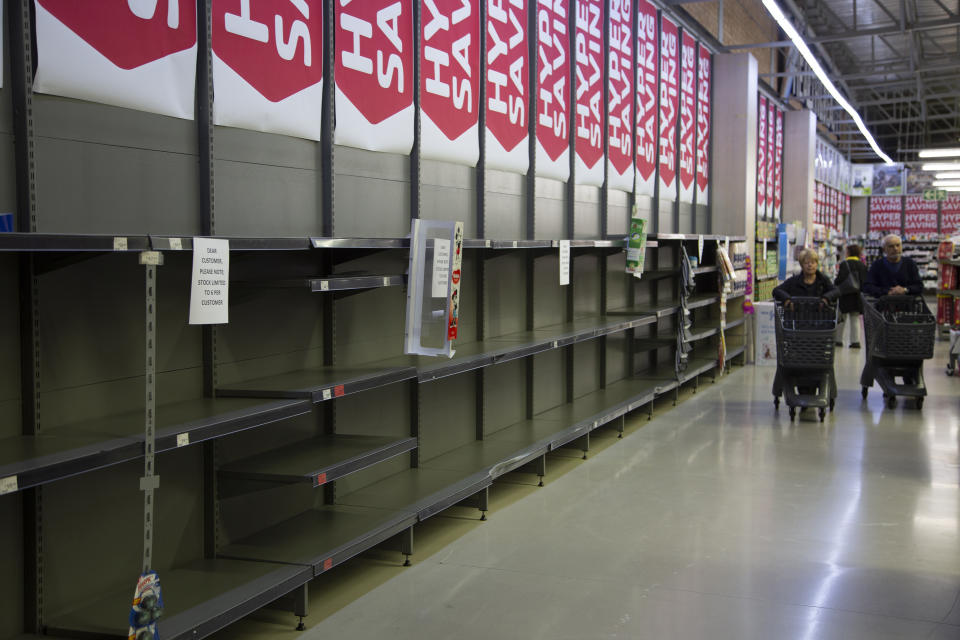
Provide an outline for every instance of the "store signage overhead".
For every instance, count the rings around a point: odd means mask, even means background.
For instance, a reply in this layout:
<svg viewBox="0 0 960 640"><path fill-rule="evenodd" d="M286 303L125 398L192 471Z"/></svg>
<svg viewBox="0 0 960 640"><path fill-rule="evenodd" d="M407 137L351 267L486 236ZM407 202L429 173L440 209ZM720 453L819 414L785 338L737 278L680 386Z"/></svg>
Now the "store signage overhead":
<svg viewBox="0 0 960 640"><path fill-rule="evenodd" d="M941 202L941 226L940 233L945 236L948 236L960 233L960 195L950 195Z"/></svg>
<svg viewBox="0 0 960 640"><path fill-rule="evenodd" d="M536 7L537 70L536 149L536 175L566 181L569 177L570 170L569 157L569 114L571 79L569 54L571 50L568 23L568 2L557 2L549 3L539 2Z"/></svg>
<svg viewBox="0 0 960 640"><path fill-rule="evenodd" d="M937 201L924 199L921 195L907 195L905 199L904 232L906 236L924 233L938 233L938 213L939 207Z"/></svg>
<svg viewBox="0 0 960 640"><path fill-rule="evenodd" d="M692 204L694 195L695 167L695 146L696 74L696 41L684 30L681 41L681 89L680 112L679 157L679 201Z"/></svg>
<svg viewBox="0 0 960 640"><path fill-rule="evenodd" d="M527 171L529 165L528 132L529 54L527 26L527 0L511 0L507 2L488 2L486 28L486 146L485 161L487 168L523 173Z"/></svg>
<svg viewBox="0 0 960 640"><path fill-rule="evenodd" d="M766 218L766 186L767 146L766 142L767 128L766 124L767 108L767 98L761 94L758 99L758 115L757 170L757 214L758 218Z"/></svg>
<svg viewBox="0 0 960 640"><path fill-rule="evenodd" d="M697 128L696 154L697 158L696 173L696 200L698 204L705 205L709 203L709 155L710 151L711 95L712 57L708 50L702 45L698 45Z"/></svg>
<svg viewBox="0 0 960 640"><path fill-rule="evenodd" d="M773 218L777 220L781 219L782 207L783 181L783 135L784 113L780 108L776 108L775 113L775 122L774 133L775 137L774 152L773 202Z"/></svg>
<svg viewBox="0 0 960 640"><path fill-rule="evenodd" d="M633 64L633 0L608 0L608 68L607 109L608 187L625 191L632 191L634 184L633 124L634 120L633 109L635 86L635 72Z"/></svg>
<svg viewBox="0 0 960 640"><path fill-rule="evenodd" d="M575 46L576 63L575 162L575 184L602 186L604 178L603 149L603 68L604 62L603 43L604 5L603 0L576 0L576 23Z"/></svg>
<svg viewBox="0 0 960 640"><path fill-rule="evenodd" d="M679 107L679 58L680 48L678 27L668 18L661 14L660 63L660 93L659 162L659 197L661 201L675 201L677 185L677 127Z"/></svg>
<svg viewBox="0 0 960 640"><path fill-rule="evenodd" d="M868 231L883 231L899 233L902 226L902 198L898 196L871 196L869 206Z"/></svg>
<svg viewBox="0 0 960 640"><path fill-rule="evenodd" d="M191 0L99 0L95 2L77 2L73 0L36 0L37 71L34 80L34 91L81 99L187 119L194 118L197 42L196 3Z"/></svg>

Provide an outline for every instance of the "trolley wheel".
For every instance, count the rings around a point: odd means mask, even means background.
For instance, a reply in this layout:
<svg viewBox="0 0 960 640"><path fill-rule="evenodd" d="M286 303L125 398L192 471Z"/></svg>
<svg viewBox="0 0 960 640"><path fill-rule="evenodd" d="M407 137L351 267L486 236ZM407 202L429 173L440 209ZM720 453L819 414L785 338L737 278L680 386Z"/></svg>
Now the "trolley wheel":
<svg viewBox="0 0 960 640"><path fill-rule="evenodd" d="M921 397L917 397L915 400L915 406L917 410L918 410L922 409L924 401L924 399L921 395Z"/></svg>
<svg viewBox="0 0 960 640"><path fill-rule="evenodd" d="M896 404L896 397L895 395L891 395L889 396L885 396L886 400L886 405L888 409L892 409L895 408Z"/></svg>
<svg viewBox="0 0 960 640"><path fill-rule="evenodd" d="M835 405L835 399L833 398L832 397L829 401L829 409L832 413L833 412Z"/></svg>
<svg viewBox="0 0 960 640"><path fill-rule="evenodd" d="M864 386L862 388L861 394L863 399L866 399L868 395L868 387Z"/></svg>
<svg viewBox="0 0 960 640"><path fill-rule="evenodd" d="M790 420L793 421L795 417L796 411L795 407L790 407L789 412Z"/></svg>
<svg viewBox="0 0 960 640"><path fill-rule="evenodd" d="M826 409L822 407L820 407L818 412L819 416L820 423L824 422L826 413Z"/></svg>
<svg viewBox="0 0 960 640"><path fill-rule="evenodd" d="M778 410L780 405L780 400L779 396L775 396L773 401L774 403L775 409Z"/></svg>
<svg viewBox="0 0 960 640"><path fill-rule="evenodd" d="M946 375L949 376L953 376L955 370L954 365L950 364L948 364L946 368Z"/></svg>

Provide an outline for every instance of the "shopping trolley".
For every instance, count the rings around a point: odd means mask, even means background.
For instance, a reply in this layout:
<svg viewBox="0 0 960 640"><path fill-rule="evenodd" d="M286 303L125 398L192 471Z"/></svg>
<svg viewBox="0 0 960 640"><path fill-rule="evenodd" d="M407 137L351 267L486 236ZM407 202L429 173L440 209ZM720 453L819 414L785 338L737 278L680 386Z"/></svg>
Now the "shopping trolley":
<svg viewBox="0 0 960 640"><path fill-rule="evenodd" d="M777 368L772 390L775 408L779 408L780 396L783 395L792 421L798 408L817 408L820 421L824 421L827 409L833 410L837 391L834 369L834 334L837 324L837 309L834 303L825 304L821 298L795 297L790 300L791 308L778 302L775 308L775 325L777 349Z"/></svg>
<svg viewBox="0 0 960 640"><path fill-rule="evenodd" d="M866 361L861 377L862 396L865 400L874 381L878 383L882 391L888 408L895 407L897 396L913 397L917 409L922 408L924 398L927 394L923 376L923 360L933 358L936 329L936 320L921 296L884 296L876 299L864 297L864 315L867 350Z"/></svg>

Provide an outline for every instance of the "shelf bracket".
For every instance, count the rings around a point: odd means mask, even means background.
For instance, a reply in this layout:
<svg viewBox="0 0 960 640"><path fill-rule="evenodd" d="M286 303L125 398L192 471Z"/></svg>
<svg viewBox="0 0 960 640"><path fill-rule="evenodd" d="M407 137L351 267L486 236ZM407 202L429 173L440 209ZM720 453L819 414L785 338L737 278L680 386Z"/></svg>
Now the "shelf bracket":
<svg viewBox="0 0 960 640"><path fill-rule="evenodd" d="M139 487L144 493L144 505L143 550L142 574L148 573L151 569L153 548L155 507L154 502L154 493L159 487L160 478L155 471L156 385L157 289L157 267L163 264L163 254L156 251L147 251L140 253L139 261L145 268L145 354L144 475L140 480Z"/></svg>

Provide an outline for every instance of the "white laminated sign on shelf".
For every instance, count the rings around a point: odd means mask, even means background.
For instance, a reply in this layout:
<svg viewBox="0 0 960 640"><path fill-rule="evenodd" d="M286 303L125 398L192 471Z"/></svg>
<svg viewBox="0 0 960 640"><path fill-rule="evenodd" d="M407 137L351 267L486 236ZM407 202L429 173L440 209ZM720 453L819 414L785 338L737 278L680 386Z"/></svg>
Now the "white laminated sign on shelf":
<svg viewBox="0 0 960 640"><path fill-rule="evenodd" d="M603 44L604 0L576 0L576 43L575 52L576 74L575 127L573 133L575 137L575 183L581 185L602 186L604 178L603 127L603 71L604 61Z"/></svg>
<svg viewBox="0 0 960 640"><path fill-rule="evenodd" d="M78 2L74 0L36 0L37 71L34 81L34 91L112 105L190 120L194 117L197 47L196 1L190 0L100 0L94 2Z"/></svg>
<svg viewBox="0 0 960 640"><path fill-rule="evenodd" d="M193 242L193 260L189 317L189 324L226 324L228 320L229 284L229 273L230 253L228 240L203 237L194 237Z"/></svg>
<svg viewBox="0 0 960 640"><path fill-rule="evenodd" d="M570 281L570 259L571 253L570 244L570 240L559 240L559 285L564 286L569 285Z"/></svg>
<svg viewBox="0 0 960 640"><path fill-rule="evenodd" d="M609 115L606 124L608 152L607 167L607 187L630 192L634 185L634 163L633 144L635 135L632 128L635 71L633 67L633 0L608 0L608 72L607 103Z"/></svg>
<svg viewBox="0 0 960 640"><path fill-rule="evenodd" d="M323 2L319 0L300 0L296 2L258 3L249 1L214 0L212 7L212 64L214 87L213 115L215 124L318 140L321 136L323 81Z"/></svg>
<svg viewBox="0 0 960 640"><path fill-rule="evenodd" d="M569 3L540 3L536 7L537 16L536 45L538 53L537 57L536 160L536 175L566 182L570 174L569 151L569 111L571 86L570 61L571 50L568 23Z"/></svg>
<svg viewBox="0 0 960 640"><path fill-rule="evenodd" d="M404 353L409 354L453 357L454 353L452 346L458 332L459 300L463 235L463 224L459 222L437 221L414 219L411 224L410 254L409 258Z"/></svg>

